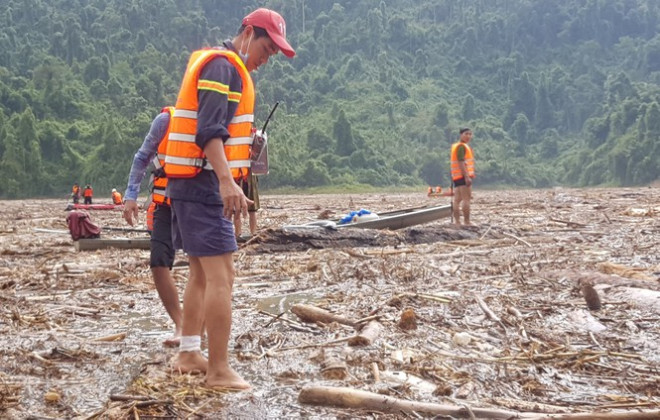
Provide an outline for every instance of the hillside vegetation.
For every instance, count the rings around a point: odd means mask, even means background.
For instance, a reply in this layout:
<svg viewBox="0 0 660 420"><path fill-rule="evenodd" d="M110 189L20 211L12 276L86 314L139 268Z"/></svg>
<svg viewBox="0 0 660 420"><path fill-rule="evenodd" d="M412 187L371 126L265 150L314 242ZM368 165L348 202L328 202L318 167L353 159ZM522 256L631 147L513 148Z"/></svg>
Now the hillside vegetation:
<svg viewBox="0 0 660 420"><path fill-rule="evenodd" d="M189 52L234 36L244 15L260 5L277 10L286 18L288 38L299 54L291 61L279 54L255 74L260 124L276 101L282 102L269 127L271 174L261 179L264 188L369 185L376 187L448 184L448 149L460 126L473 127L479 185L542 187L557 185L639 185L660 178L660 2L653 0L381 0L269 0L0 0L0 198L65 195L73 182L92 183L99 195L113 187L123 190L133 156L160 107L174 103Z"/></svg>

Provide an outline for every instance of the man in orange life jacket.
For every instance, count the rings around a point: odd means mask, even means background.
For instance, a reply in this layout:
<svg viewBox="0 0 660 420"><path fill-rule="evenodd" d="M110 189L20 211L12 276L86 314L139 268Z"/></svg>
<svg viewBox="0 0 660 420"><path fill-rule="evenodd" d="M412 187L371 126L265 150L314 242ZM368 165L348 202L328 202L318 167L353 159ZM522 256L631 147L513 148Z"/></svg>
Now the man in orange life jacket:
<svg viewBox="0 0 660 420"><path fill-rule="evenodd" d="M78 204L81 193L80 186L79 187L78 183L74 183L73 187L72 188L72 195L71 193L72 200L74 204Z"/></svg>
<svg viewBox="0 0 660 420"><path fill-rule="evenodd" d="M121 193L119 193L114 187L112 190L112 195L111 193L113 204L117 205L121 205L122 203L122 198Z"/></svg>
<svg viewBox="0 0 660 420"><path fill-rule="evenodd" d="M162 168L164 160L171 117L174 111L174 107L165 107L153 120L149 131L134 157L128 179L128 184L125 191L123 216L129 225L133 226L138 219L139 208L137 202L141 183L151 162L154 166L154 174L152 196L153 214L151 215L153 224L151 231L150 248L150 266L155 285L159 296L167 312L174 324L174 334L163 342L167 346L178 346L180 342L182 323L182 312L177 288L171 273L175 256L175 251L172 243L170 202L165 195L167 180L164 175Z"/></svg>
<svg viewBox="0 0 660 420"><path fill-rule="evenodd" d="M173 243L176 249L183 249L189 257L191 275L184 294L182 339L173 369L183 372L206 371L206 386L239 389L247 389L250 385L229 366L228 345L231 329L231 298L235 274L232 253L238 249L232 222L234 213L247 217L248 206L252 203L234 181L242 170L249 169L254 117L254 86L249 73L267 62L270 57L281 51L289 58L296 54L285 38L285 20L276 12L266 9L258 9L245 17L237 35L232 41L225 41L222 48L196 51L191 55L178 97L168 139L165 168L168 179L167 195L171 198ZM200 330L203 319L206 323L208 342L208 360L202 355Z"/></svg>
<svg viewBox="0 0 660 420"><path fill-rule="evenodd" d="M472 179L475 178L474 161L473 153L469 143L472 137L472 131L468 128L462 128L460 131L460 137L458 142L453 144L451 148L451 170L452 180L454 187L453 213L454 223L460 224L461 203L463 204L462 211L465 225L470 225L470 204L472 196Z"/></svg>
<svg viewBox="0 0 660 420"><path fill-rule="evenodd" d="M93 190L92 188L88 183L83 190L84 204L92 204L93 196Z"/></svg>

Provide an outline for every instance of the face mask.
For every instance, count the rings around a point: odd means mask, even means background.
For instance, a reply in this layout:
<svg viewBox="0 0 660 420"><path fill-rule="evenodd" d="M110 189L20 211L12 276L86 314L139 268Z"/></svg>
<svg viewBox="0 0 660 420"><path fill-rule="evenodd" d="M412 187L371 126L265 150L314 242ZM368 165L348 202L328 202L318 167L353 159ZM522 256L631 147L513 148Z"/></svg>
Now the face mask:
<svg viewBox="0 0 660 420"><path fill-rule="evenodd" d="M249 52L248 54L250 44L253 37L253 34L251 34L249 41L248 39L248 44L244 54L242 51L241 53L242 48L240 49L239 50L239 56L243 62L243 63L247 63L247 61L249 57Z"/></svg>

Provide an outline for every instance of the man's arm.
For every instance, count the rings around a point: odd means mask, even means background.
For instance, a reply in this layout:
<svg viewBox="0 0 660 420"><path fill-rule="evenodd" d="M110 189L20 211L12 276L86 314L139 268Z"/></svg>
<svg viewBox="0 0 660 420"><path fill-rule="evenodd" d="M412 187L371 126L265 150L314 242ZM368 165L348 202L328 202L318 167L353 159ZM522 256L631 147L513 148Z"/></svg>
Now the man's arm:
<svg viewBox="0 0 660 420"><path fill-rule="evenodd" d="M138 212L137 198L140 190L140 185L146 173L146 169L156 155L159 146L167 130L169 123L169 113L161 113L152 122L150 129L141 146L136 153L134 157L128 179L128 184L124 196L125 207L122 215L129 225L134 226L133 218L137 222Z"/></svg>
<svg viewBox="0 0 660 420"><path fill-rule="evenodd" d="M207 64L201 72L198 87L198 128L196 136L196 143L204 152L208 161L212 166L219 182L219 192L223 202L225 217L231 219L233 214L247 216L247 207L249 203L242 190L234 181L224 151L224 143L229 137L229 133L225 125L233 116L238 104L234 101L229 101L229 92L242 92L242 82L240 76L232 64L222 57L218 57Z"/></svg>

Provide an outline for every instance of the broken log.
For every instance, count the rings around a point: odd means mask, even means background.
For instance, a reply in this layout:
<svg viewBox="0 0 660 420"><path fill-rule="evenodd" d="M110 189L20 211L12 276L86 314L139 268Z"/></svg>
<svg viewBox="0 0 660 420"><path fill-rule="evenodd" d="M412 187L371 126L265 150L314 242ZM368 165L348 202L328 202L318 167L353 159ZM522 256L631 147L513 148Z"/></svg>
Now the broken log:
<svg viewBox="0 0 660 420"><path fill-rule="evenodd" d="M79 239L78 241L74 241L74 244L76 251L86 251L104 249L112 248L127 249L150 249L150 238L136 238L132 239Z"/></svg>
<svg viewBox="0 0 660 420"><path fill-rule="evenodd" d="M537 420L614 420L654 420L660 418L660 410L656 410L647 412L639 411L616 412L612 413L597 413L593 412L587 413L553 414L537 415L539 416L532 419Z"/></svg>
<svg viewBox="0 0 660 420"><path fill-rule="evenodd" d="M321 374L324 379L333 380L344 380L348 375L348 369L346 363L342 360L341 360L339 352L335 351L323 351L323 359L320 364L321 370Z"/></svg>
<svg viewBox="0 0 660 420"><path fill-rule="evenodd" d="M382 328L380 323L376 321L370 321L357 335L349 339L348 342L349 346L366 346L372 344L378 336Z"/></svg>
<svg viewBox="0 0 660 420"><path fill-rule="evenodd" d="M313 386L302 388L298 398L299 402L307 404L379 411L389 413L423 413L461 418L512 419L544 420L652 420L660 418L660 410L646 411L634 411L605 413L599 412L555 414L549 414L529 412L518 412L492 408L480 408L411 401L351 388L341 387Z"/></svg>
<svg viewBox="0 0 660 420"><path fill-rule="evenodd" d="M361 390L343 387L309 386L302 389L299 395L299 402L307 404L371 410L389 413L411 413L415 412L439 415L448 415L459 418L470 418L470 411L464 407L440 404L411 401L396 398ZM521 418L517 412L494 409L476 408L471 408L472 413L478 418L504 419Z"/></svg>
<svg viewBox="0 0 660 420"><path fill-rule="evenodd" d="M421 244L473 239L478 238L480 232L466 229L458 229L440 225L442 226L415 226L394 232L386 230L370 229L358 229L354 228L333 230L322 227L306 227L302 229L269 228L261 231L242 246L246 253L253 254L267 252L297 252L312 249L342 248L349 249L359 247L376 247L380 248L405 244Z"/></svg>
<svg viewBox="0 0 660 420"><path fill-rule="evenodd" d="M333 314L330 312L312 305L302 304L296 304L291 307L291 312L298 316L301 321L309 323L317 323L315 322L328 323L337 322L337 323L354 327L356 322L345 317Z"/></svg>

